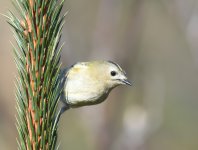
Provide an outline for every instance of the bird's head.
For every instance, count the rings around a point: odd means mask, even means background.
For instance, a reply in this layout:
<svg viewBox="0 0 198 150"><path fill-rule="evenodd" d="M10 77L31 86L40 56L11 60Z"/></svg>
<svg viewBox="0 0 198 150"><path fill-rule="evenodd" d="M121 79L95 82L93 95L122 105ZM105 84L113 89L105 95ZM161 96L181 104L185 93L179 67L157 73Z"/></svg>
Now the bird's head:
<svg viewBox="0 0 198 150"><path fill-rule="evenodd" d="M105 73L107 84L109 84L109 86L113 88L119 85L130 85L130 86L132 85L127 78L125 71L116 63L111 61L108 61L104 63L106 64L105 67L106 65Z"/></svg>
<svg viewBox="0 0 198 150"><path fill-rule="evenodd" d="M94 80L99 82L104 85L104 87L112 89L113 88L119 85L132 85L131 82L128 81L125 71L116 63L111 61L92 61L94 62L89 62L88 67L92 75L91 75L94 79Z"/></svg>

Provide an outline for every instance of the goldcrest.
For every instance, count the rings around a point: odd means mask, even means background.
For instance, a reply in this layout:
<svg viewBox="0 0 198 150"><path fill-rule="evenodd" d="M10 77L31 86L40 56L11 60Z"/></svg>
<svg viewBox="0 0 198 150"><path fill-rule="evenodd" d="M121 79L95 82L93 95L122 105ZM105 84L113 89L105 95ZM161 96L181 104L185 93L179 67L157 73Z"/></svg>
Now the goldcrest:
<svg viewBox="0 0 198 150"><path fill-rule="evenodd" d="M63 95L62 95L64 103L68 105L72 108L90 105L94 105L102 102L107 98L109 94L112 89L119 85L130 85L131 87L131 83L127 79L125 71L117 64L111 61L92 61L88 62L79 62L75 64L65 71L63 73L64 84L63 85Z"/></svg>

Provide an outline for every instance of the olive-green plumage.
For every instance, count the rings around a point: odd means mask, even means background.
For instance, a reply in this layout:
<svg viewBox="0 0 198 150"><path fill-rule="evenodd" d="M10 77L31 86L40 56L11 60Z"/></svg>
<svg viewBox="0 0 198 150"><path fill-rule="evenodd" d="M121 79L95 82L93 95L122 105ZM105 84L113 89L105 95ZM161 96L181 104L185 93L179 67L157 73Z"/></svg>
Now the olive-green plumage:
<svg viewBox="0 0 198 150"><path fill-rule="evenodd" d="M97 104L103 102L107 97L112 89L119 85L123 84L126 85L131 85L131 84L127 79L126 74L121 68L119 65L113 62L109 61L92 61L90 62L81 62L77 63L71 67L70 68L64 75L65 80L64 87L64 99L70 106L71 107L77 107Z"/></svg>

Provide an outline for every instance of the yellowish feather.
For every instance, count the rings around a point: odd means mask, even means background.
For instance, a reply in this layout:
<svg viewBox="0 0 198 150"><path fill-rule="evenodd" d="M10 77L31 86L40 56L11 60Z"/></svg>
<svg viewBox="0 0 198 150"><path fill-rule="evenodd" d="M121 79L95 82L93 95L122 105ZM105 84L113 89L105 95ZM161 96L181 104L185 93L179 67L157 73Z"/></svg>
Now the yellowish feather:
<svg viewBox="0 0 198 150"><path fill-rule="evenodd" d="M70 69L67 73L67 79L65 84L64 89L65 100L69 103L71 107L78 107L88 105L98 104L106 99L110 91L117 86L123 84L131 84L127 81L127 77L125 76L125 72L122 70L120 66L115 63L106 61L93 61L89 62L81 62L76 64L72 67Z"/></svg>

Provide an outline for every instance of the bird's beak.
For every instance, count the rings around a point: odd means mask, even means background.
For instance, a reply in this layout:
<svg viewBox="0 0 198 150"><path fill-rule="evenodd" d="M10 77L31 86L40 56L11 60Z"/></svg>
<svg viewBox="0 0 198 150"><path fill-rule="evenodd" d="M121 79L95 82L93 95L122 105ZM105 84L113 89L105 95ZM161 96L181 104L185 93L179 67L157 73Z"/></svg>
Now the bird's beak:
<svg viewBox="0 0 198 150"><path fill-rule="evenodd" d="M132 86L132 83L126 79L123 79L121 80L123 84L124 83L126 85Z"/></svg>

